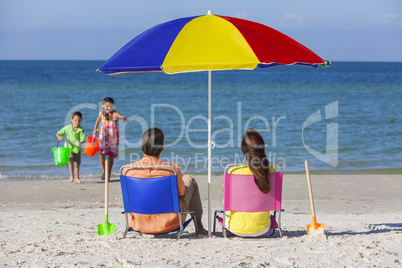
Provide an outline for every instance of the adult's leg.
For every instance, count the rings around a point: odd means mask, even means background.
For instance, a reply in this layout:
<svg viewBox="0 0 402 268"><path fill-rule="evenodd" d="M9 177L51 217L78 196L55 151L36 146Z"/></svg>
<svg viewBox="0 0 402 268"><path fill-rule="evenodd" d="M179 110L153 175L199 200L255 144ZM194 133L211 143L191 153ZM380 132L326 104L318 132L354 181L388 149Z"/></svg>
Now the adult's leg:
<svg viewBox="0 0 402 268"><path fill-rule="evenodd" d="M196 181L192 176L188 175L183 175L183 179L185 186L185 192L184 196L180 197L181 202L183 211L194 211L196 216L198 229L198 233L203 234L207 233L207 232L204 228L202 222L202 216L203 212L202 205L200 197L198 185Z"/></svg>

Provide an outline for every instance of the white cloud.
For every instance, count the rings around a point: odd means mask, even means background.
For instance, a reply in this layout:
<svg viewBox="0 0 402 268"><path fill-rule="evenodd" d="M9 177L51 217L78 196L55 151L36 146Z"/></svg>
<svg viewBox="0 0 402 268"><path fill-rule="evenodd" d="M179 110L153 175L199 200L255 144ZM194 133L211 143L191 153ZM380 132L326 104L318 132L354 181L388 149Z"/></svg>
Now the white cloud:
<svg viewBox="0 0 402 268"><path fill-rule="evenodd" d="M383 19L394 20L402 19L402 14L394 13L386 13L388 14L383 14L382 17Z"/></svg>
<svg viewBox="0 0 402 268"><path fill-rule="evenodd" d="M281 19L281 26L286 27L302 27L307 25L310 18L310 16L300 14L296 13L286 13Z"/></svg>
<svg viewBox="0 0 402 268"><path fill-rule="evenodd" d="M302 18L302 15L300 14L292 13L288 13L284 15L283 19L288 20L298 19Z"/></svg>
<svg viewBox="0 0 402 268"><path fill-rule="evenodd" d="M239 13L235 14L236 19L237 18L246 19L248 18L248 13L246 12L241 12L243 13Z"/></svg>
<svg viewBox="0 0 402 268"><path fill-rule="evenodd" d="M386 25L390 26L391 25L399 27L402 27L402 14L400 13L386 13L381 16L380 23Z"/></svg>
<svg viewBox="0 0 402 268"><path fill-rule="evenodd" d="M248 15L248 13L246 12L242 12L240 13L236 13L235 16L236 18L243 19L247 19Z"/></svg>

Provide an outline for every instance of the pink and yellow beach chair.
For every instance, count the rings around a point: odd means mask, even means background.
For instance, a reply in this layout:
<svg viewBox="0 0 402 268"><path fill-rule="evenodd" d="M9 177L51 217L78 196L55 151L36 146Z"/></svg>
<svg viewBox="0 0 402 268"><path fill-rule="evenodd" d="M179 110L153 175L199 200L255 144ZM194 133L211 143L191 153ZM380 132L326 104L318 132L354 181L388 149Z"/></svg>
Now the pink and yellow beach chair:
<svg viewBox="0 0 402 268"><path fill-rule="evenodd" d="M274 165L280 167L280 172L270 174L271 191L267 194L262 193L255 184L253 175L228 174L229 167L235 167L237 164L230 164L225 168L224 181L224 190L223 210L215 210L213 232L215 235L216 225L216 221L219 220L221 224L224 237L227 238L226 231L228 226L226 226L226 212L230 211L243 212L254 212L271 211L271 229L265 231L265 233L272 231L272 236L277 228L280 236L282 236L281 221L281 213L283 210L281 206L282 198L283 169L281 165L274 163ZM223 215L223 221L218 215L219 213ZM276 222L278 226L272 226L272 222ZM247 237L251 235L243 235Z"/></svg>

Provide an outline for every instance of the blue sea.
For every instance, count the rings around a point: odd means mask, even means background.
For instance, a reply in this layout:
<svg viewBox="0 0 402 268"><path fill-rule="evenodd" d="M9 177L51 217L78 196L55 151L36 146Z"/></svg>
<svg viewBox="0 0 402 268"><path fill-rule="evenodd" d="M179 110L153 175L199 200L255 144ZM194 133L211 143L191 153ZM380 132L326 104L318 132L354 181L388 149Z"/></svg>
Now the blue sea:
<svg viewBox="0 0 402 268"><path fill-rule="evenodd" d="M402 63L362 62L333 62L331 67L317 69L301 66L282 66L266 69L227 71L212 72L212 132L215 145L212 151L213 174L221 174L228 163L244 161L240 148L241 138L246 128L254 128L261 132L266 144L266 151L270 161L282 164L286 173L304 173L304 161L308 159L311 172L326 174L375 173L402 174ZM207 174L208 72L169 75L156 73L122 75L111 77L95 71L104 61L0 61L0 88L2 104L0 180L29 179L65 179L69 177L68 167L55 166L52 149L57 146L56 132L70 122L71 112L80 111L83 115L82 126L88 136L92 133L97 115L101 109L100 102L104 97L113 97L117 111L130 119L129 123L120 122L120 142L119 155L114 164L113 173L117 175L120 166L136 160L142 156L140 145L142 132L151 127L159 127L165 132L165 149L161 156L163 160L177 162L184 173ZM100 177L101 171L98 154L92 158L82 154L81 175L83 179Z"/></svg>

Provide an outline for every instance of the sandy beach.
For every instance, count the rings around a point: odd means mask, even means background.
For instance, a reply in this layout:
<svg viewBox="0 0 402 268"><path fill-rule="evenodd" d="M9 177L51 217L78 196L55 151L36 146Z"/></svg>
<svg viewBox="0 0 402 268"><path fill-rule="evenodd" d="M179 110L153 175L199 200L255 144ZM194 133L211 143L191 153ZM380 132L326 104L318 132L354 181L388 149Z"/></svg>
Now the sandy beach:
<svg viewBox="0 0 402 268"><path fill-rule="evenodd" d="M284 175L282 226L285 235L280 238L277 232L273 237L223 239L220 227L215 237L193 236L193 228L191 224L178 242L173 235L155 236L140 236L131 232L126 239L121 239L125 226L125 218L121 213L123 206L118 176L113 176L110 185L110 195L109 222L116 224L115 235L97 235L97 224L104 224L104 184L99 180L84 179L84 184L71 184L67 181L61 180L0 181L0 266L5 267L206 267L402 267L402 181L400 175L312 175L312 181L318 222L325 223L325 236L310 237L306 235L306 225L311 223L311 217L307 186L305 175ZM212 210L221 209L222 195L220 187L224 176L214 176L212 188ZM207 176L196 176L201 191L204 210L203 223L207 227Z"/></svg>

